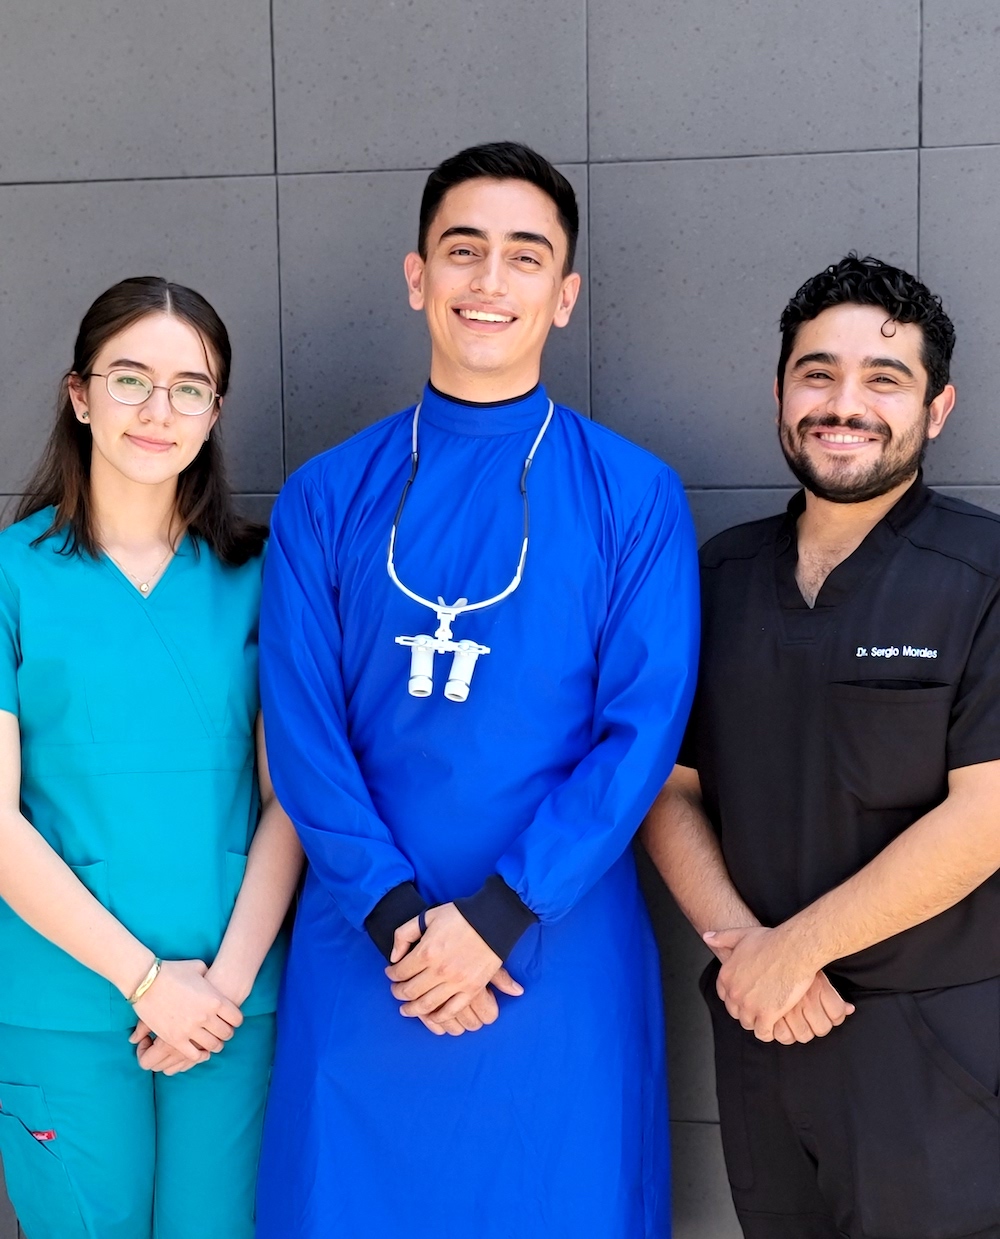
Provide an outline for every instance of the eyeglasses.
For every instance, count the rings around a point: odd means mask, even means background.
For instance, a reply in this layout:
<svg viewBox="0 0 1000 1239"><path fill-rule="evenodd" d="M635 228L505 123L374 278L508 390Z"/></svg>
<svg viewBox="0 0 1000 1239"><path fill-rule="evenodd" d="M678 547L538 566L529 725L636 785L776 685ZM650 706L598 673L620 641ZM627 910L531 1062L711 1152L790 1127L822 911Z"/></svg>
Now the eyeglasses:
<svg viewBox="0 0 1000 1239"><path fill-rule="evenodd" d="M187 416L199 416L211 409L217 400L217 394L210 386L197 380L182 380L166 388L153 384L149 377L141 373L124 369L114 369L105 375L92 372L91 377L105 377L107 390L110 396L120 403L132 406L140 405L149 399L155 390L166 390L171 407L178 413Z"/></svg>

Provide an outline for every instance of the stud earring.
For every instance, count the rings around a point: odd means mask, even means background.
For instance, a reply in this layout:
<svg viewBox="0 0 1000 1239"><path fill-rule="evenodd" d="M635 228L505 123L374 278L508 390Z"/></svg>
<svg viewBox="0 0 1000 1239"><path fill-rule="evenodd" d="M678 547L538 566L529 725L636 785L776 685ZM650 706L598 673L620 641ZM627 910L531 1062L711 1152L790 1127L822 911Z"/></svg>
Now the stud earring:
<svg viewBox="0 0 1000 1239"><path fill-rule="evenodd" d="M85 422L89 421L89 414L87 411L83 411L80 415L80 421Z"/></svg>

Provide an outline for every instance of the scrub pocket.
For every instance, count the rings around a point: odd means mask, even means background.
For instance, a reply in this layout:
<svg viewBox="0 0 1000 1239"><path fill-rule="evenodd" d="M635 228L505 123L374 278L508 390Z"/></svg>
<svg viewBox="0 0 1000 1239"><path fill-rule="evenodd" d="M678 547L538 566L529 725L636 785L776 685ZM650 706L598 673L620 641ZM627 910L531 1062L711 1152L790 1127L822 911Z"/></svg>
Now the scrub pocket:
<svg viewBox="0 0 1000 1239"><path fill-rule="evenodd" d="M0 1082L0 1148L8 1193L22 1228L30 1239L88 1239L88 1233L67 1171L58 1154L58 1133L53 1134L51 1118L40 1087Z"/></svg>
<svg viewBox="0 0 1000 1239"><path fill-rule="evenodd" d="M955 1059L923 1017L916 999L910 994L875 996L864 1001L865 1037L853 1038L850 1021L840 1033L852 1100L850 1105L857 1203L864 1234L869 1239L954 1239L999 1233L1000 1221L1000 1100Z"/></svg>
<svg viewBox="0 0 1000 1239"><path fill-rule="evenodd" d="M845 682L829 685L827 735L838 783L866 809L896 809L931 805L943 798L947 779L946 759L948 722L955 690L949 685L888 688Z"/></svg>

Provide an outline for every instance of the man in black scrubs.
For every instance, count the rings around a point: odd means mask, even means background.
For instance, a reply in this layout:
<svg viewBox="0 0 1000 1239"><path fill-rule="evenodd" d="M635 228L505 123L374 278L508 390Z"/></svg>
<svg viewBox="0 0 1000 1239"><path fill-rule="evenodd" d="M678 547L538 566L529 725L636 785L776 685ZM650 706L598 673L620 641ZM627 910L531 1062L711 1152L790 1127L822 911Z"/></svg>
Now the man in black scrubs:
<svg viewBox="0 0 1000 1239"><path fill-rule="evenodd" d="M1000 1236L1000 704L1000 517L929 490L919 476L923 451L942 430L955 400L948 373L955 332L939 301L911 274L853 254L805 283L786 308L775 392L781 450L802 487L784 515L730 529L702 548L703 658L696 704L680 761L644 826L644 841L682 908L717 956L702 983L713 1017L722 1137L736 1207L747 1239L970 1239Z"/></svg>

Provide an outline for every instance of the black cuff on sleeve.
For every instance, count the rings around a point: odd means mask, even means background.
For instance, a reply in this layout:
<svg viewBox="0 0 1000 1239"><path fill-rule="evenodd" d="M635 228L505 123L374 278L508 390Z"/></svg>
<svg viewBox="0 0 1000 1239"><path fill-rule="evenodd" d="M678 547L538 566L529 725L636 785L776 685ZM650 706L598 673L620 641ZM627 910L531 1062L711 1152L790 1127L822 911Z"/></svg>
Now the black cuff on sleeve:
<svg viewBox="0 0 1000 1239"><path fill-rule="evenodd" d="M494 874L488 878L481 889L473 896L454 900L455 906L486 943L502 960L506 960L523 933L539 919L499 875Z"/></svg>
<svg viewBox="0 0 1000 1239"><path fill-rule="evenodd" d="M402 925L430 907L412 882L405 882L391 889L375 906L364 921L365 928L373 942L387 960L391 957L395 931Z"/></svg>

